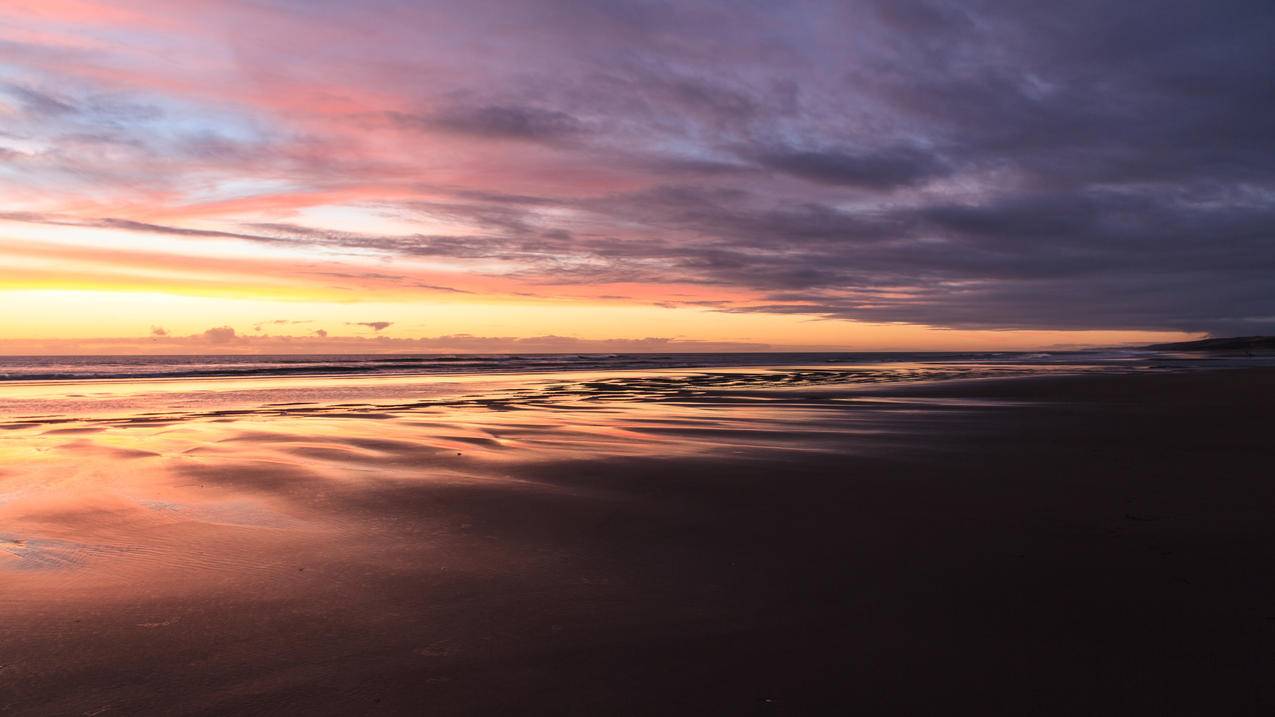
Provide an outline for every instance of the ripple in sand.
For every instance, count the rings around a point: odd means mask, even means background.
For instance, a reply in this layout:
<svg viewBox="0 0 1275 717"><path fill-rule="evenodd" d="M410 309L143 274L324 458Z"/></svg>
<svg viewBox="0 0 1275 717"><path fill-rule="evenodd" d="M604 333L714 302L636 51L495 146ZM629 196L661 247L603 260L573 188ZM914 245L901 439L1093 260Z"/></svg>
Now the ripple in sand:
<svg viewBox="0 0 1275 717"><path fill-rule="evenodd" d="M98 444L88 440L78 440L54 446L59 451L74 453L78 455L92 454L114 458L129 459L157 457L162 454L153 451Z"/></svg>
<svg viewBox="0 0 1275 717"><path fill-rule="evenodd" d="M83 427L61 428L44 431L41 435L57 435L80 434L87 434L98 433L106 429L99 426L87 426Z"/></svg>
<svg viewBox="0 0 1275 717"><path fill-rule="evenodd" d="M220 525L262 527L281 529L295 527L301 523L297 520L267 509L256 503L245 501L230 501L201 505L193 505L163 501L140 501L139 505L158 513L169 514L183 518L209 524Z"/></svg>
<svg viewBox="0 0 1275 717"><path fill-rule="evenodd" d="M114 546L82 544L63 540L0 538L0 551L15 560L9 567L20 570L61 570L81 567L93 558L101 556L116 556L131 553L132 549Z"/></svg>

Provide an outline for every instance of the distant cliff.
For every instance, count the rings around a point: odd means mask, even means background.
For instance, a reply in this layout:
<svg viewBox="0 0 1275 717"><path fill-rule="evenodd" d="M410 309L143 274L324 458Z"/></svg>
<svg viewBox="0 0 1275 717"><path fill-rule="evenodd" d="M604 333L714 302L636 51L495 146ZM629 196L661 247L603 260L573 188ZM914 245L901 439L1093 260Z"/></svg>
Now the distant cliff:
<svg viewBox="0 0 1275 717"><path fill-rule="evenodd" d="M1150 345L1145 348L1160 350L1213 351L1275 351L1275 336L1246 336L1244 337L1214 338L1185 342L1169 343Z"/></svg>

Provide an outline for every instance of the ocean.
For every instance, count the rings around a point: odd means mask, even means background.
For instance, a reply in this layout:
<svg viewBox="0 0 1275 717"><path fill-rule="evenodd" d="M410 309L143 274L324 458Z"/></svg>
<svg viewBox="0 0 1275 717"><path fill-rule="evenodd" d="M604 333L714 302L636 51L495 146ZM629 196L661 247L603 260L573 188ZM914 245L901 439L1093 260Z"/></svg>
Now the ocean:
<svg viewBox="0 0 1275 717"><path fill-rule="evenodd" d="M950 363L1116 365L1169 362L1178 364L1235 360L1132 349L1103 349L1059 352L854 352L832 353L686 353L561 354L265 355L104 356L0 356L0 381L70 381L128 379L229 378L311 376L491 374L652 369L686 369L718 367L879 364L886 363Z"/></svg>

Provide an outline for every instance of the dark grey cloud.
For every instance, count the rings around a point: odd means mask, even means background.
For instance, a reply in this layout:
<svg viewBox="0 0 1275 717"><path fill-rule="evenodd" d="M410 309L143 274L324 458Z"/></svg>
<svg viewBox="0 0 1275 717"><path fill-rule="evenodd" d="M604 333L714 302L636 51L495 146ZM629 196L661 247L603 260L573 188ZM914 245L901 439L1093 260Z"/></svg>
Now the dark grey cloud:
<svg viewBox="0 0 1275 717"><path fill-rule="evenodd" d="M405 127L442 131L485 138L551 142L560 141L582 133L585 127L578 118L565 112L524 105L505 104L501 105L460 106L433 113L421 114L390 113L390 119Z"/></svg>
<svg viewBox="0 0 1275 717"><path fill-rule="evenodd" d="M0 219L10 221L61 226L71 226L122 230L128 232L202 238L227 239L239 239L267 243L289 241L289 237L262 234L186 228L110 217L88 220L60 215L34 212L0 212ZM313 230L301 230L305 228L294 227L294 233L308 237L314 234ZM260 225L264 227L280 229L286 225Z"/></svg>
<svg viewBox="0 0 1275 717"><path fill-rule="evenodd" d="M274 237L215 230L205 230L185 228L114 218L103 218L94 222L88 223L84 222L48 221L48 223L63 224L73 223L78 225L123 230L142 233L150 233L180 236L210 238L245 239L255 241L270 242L282 240Z"/></svg>
<svg viewBox="0 0 1275 717"><path fill-rule="evenodd" d="M619 267L658 263L660 276L761 289L775 301L723 310L762 311L979 328L1143 328L1257 332L1275 329L1275 160L1275 9L1264 1L1107 3L921 2L883 1L844 5L844 15L828 9L829 33L847 36L802 52L779 52L771 69L796 78L787 102L767 93L776 78L745 63L714 74L704 62L700 79L748 100L706 117L673 101L683 134L711 153L725 151L768 170L826 188L803 196L789 187L733 177L696 186L656 188L592 202L591 210L664 233L638 247L619 242L589 251L611 261L575 271L574 280L609 279ZM737 47L785 43L785 13L774 24L748 27L727 42ZM671 76L684 78L696 63L684 53ZM828 73L839 55L842 72ZM864 195L888 190L888 200Z"/></svg>
<svg viewBox="0 0 1275 717"><path fill-rule="evenodd" d="M836 149L817 151L806 150L774 149L763 152L755 157L758 162L768 168L820 183L870 189L888 189L913 185L943 173L943 163L934 153L906 147L897 147L860 152Z"/></svg>
<svg viewBox="0 0 1275 717"><path fill-rule="evenodd" d="M361 326L369 328L375 332L379 332L387 328L393 324L393 322L383 321L372 321L368 322L347 322L346 325L355 326Z"/></svg>
<svg viewBox="0 0 1275 717"><path fill-rule="evenodd" d="M1238 0L1218 2L1137 1L1114 4L1084 0L1072 3L1022 4L1003 2L925 3L881 3L897 24L900 7L927 8L919 16L942 16L949 21L904 23L905 29L931 41L897 47L877 58L880 66L888 61L894 69L873 78L877 65L851 72L851 80L903 112L932 137L946 141L968 162L1007 164L1038 181L1075 183L1198 180L1207 178L1270 181L1272 169L1261 148L1271 140L1275 99L1269 91L1275 48L1269 39L1275 19L1269 3Z"/></svg>

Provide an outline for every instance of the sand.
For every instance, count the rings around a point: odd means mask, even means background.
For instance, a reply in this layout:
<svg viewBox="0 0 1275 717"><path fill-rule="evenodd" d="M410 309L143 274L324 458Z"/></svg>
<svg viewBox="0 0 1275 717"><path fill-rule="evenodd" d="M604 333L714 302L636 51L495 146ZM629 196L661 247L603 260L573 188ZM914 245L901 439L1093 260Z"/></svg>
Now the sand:
<svg viewBox="0 0 1275 717"><path fill-rule="evenodd" d="M17 715L390 714L1268 714L1275 706L1275 519L1269 410L1275 397L1275 370L1073 375L915 367L917 383L808 373L740 371L506 378L477 385L386 379L331 388L318 378L279 383L64 387L9 391L0 429L0 713Z"/></svg>

